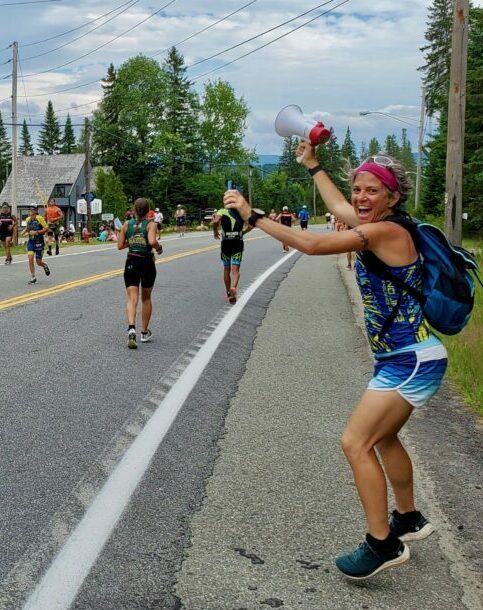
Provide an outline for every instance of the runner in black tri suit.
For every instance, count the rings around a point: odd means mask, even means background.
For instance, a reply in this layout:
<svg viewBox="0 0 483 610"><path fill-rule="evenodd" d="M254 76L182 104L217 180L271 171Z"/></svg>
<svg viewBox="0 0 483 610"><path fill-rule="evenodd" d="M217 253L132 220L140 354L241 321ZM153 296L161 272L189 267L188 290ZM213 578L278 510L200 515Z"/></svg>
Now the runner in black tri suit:
<svg viewBox="0 0 483 610"><path fill-rule="evenodd" d="M215 239L220 239L220 226L221 228L221 258L224 269L224 282L226 291L227 299L230 304L235 304L237 299L237 290L240 277L240 267L244 248L243 235L251 229L245 227L245 223L236 211L221 208L213 215L213 230Z"/></svg>
<svg viewBox="0 0 483 610"><path fill-rule="evenodd" d="M155 222L146 218L149 211L149 202L143 198L138 198L134 205L136 217L126 221L120 231L117 244L119 250L129 247L124 274L124 279L128 298L127 305L128 329L128 348L137 349L136 320L136 311L139 298L139 285L141 285L142 315L141 343L145 343L151 341L152 335L149 325L152 312L151 294L156 276L153 249L160 255L163 247L157 242L157 227Z"/></svg>
<svg viewBox="0 0 483 610"><path fill-rule="evenodd" d="M295 215L289 211L288 206L283 206L282 212L277 216L276 221L288 227L291 227L293 222L295 219ZM286 243L282 243L283 251L288 253L289 247Z"/></svg>
<svg viewBox="0 0 483 610"><path fill-rule="evenodd" d="M11 264L12 260L10 247L14 237L14 229L17 223L16 217L11 212L11 206L6 202L4 202L1 207L0 212L0 242L2 242L5 248L6 257L5 262L6 265Z"/></svg>

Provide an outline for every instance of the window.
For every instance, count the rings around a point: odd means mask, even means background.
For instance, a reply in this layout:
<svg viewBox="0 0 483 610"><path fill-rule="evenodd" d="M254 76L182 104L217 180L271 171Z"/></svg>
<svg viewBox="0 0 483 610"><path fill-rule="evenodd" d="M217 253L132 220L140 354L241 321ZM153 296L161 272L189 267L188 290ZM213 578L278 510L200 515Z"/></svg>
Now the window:
<svg viewBox="0 0 483 610"><path fill-rule="evenodd" d="M63 198L68 197L70 189L72 185L70 184L56 184L52 192L52 197L55 198L60 197L58 198Z"/></svg>

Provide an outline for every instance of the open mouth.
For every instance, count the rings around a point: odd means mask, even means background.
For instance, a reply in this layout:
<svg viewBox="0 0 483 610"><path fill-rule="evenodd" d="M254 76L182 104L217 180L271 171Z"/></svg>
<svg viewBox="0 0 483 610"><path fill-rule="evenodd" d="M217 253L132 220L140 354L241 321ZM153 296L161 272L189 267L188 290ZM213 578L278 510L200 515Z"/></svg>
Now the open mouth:
<svg viewBox="0 0 483 610"><path fill-rule="evenodd" d="M369 207L363 206L358 206L357 211L360 220L363 220L368 219L372 211L373 210Z"/></svg>

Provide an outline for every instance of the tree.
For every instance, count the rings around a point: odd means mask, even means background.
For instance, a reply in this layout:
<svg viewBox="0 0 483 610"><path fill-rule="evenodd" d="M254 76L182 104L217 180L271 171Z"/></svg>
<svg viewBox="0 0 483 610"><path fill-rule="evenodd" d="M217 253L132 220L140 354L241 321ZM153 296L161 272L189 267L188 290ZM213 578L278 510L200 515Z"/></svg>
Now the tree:
<svg viewBox="0 0 483 610"><path fill-rule="evenodd" d="M153 143L160 131L164 118L164 101L166 97L166 75L156 61L140 55L124 62L115 75L114 83L104 93L104 97L99 108L94 114L93 125L93 157L97 163L110 165L121 179L126 193L130 199L141 195L145 196L153 175L159 168L159 164L153 162Z"/></svg>
<svg viewBox="0 0 483 610"><path fill-rule="evenodd" d="M163 121L160 125L158 134L154 139L152 146L153 153L162 160L162 166L158 170L157 180L162 182L166 203L174 205L185 202L187 196L186 187L186 172L201 168L201 145L199 133L199 103L197 94L192 89L192 85L186 76L186 69L183 56L172 46L163 65L163 70L165 81L165 91ZM198 162L198 167L194 167Z"/></svg>
<svg viewBox="0 0 483 610"><path fill-rule="evenodd" d="M472 8L470 12L469 25L468 50L467 80L466 87L466 121L465 144L465 158L463 187L464 199L464 211L468 213L468 220L464 226L473 231L481 230L483 226L483 211L481 203L481 194L483 190L483 93L481 85L483 81L483 8Z"/></svg>
<svg viewBox="0 0 483 610"><path fill-rule="evenodd" d="M107 171L102 168L96 168L95 172L96 194L98 198L102 200L103 208L103 212L113 213L115 217L123 219L128 202L126 195L124 192L121 180L112 170Z"/></svg>
<svg viewBox="0 0 483 610"><path fill-rule="evenodd" d="M76 145L75 134L72 126L72 122L69 114L68 113L65 124L63 136L61 142L60 152L63 154L70 154L76 152Z"/></svg>
<svg viewBox="0 0 483 610"><path fill-rule="evenodd" d="M250 156L248 152L243 146L243 139L246 128L246 121L249 111L243 98L236 98L234 90L229 83L220 80L206 84L202 99L201 108L201 120L200 131L204 149L204 155L210 171L214 165L233 162L238 163L248 162Z"/></svg>
<svg viewBox="0 0 483 610"><path fill-rule="evenodd" d="M296 152L299 142L298 138L292 136L290 137L284 138L282 152L280 157L279 166L280 170L286 173L288 177L294 180L307 177L307 170L299 163L297 161L295 152Z"/></svg>
<svg viewBox="0 0 483 610"><path fill-rule="evenodd" d="M351 135L350 129L348 126L347 128L343 143L341 147L341 156L354 168L358 165L358 161L355 144L352 140Z"/></svg>
<svg viewBox="0 0 483 610"><path fill-rule="evenodd" d="M401 149L397 141L397 137L393 134L386 136L384 144L384 152L388 155L400 160L401 153Z"/></svg>
<svg viewBox="0 0 483 610"><path fill-rule="evenodd" d="M41 154L53 155L59 152L61 141L61 137L60 126L55 114L51 100L48 101L44 121L39 131L38 149Z"/></svg>
<svg viewBox="0 0 483 610"><path fill-rule="evenodd" d="M434 0L428 12L428 26L424 36L429 43L420 49L425 55L425 64L418 69L424 73L423 82L426 88L426 103L427 111L430 116L446 107L449 82L451 51L453 10L453 0Z"/></svg>
<svg viewBox="0 0 483 610"><path fill-rule="evenodd" d="M346 178L347 172L344 165L345 163L333 129L331 127L330 132L330 139L323 145L317 147L316 152L317 159L334 183L344 194L348 195L348 183Z"/></svg>
<svg viewBox="0 0 483 610"><path fill-rule="evenodd" d="M368 156L374 156L381 152L381 146L377 139L374 137L370 140L368 148Z"/></svg>
<svg viewBox="0 0 483 610"><path fill-rule="evenodd" d="M34 155L34 152L32 144L30 135L27 124L26 120L25 118L22 125L21 136L21 142L19 148L19 154L23 156L29 156Z"/></svg>
<svg viewBox="0 0 483 610"><path fill-rule="evenodd" d="M10 161L11 155L11 146L7 136L6 130L4 125L2 116L0 110L0 175L2 178L7 175L8 171L8 165Z"/></svg>

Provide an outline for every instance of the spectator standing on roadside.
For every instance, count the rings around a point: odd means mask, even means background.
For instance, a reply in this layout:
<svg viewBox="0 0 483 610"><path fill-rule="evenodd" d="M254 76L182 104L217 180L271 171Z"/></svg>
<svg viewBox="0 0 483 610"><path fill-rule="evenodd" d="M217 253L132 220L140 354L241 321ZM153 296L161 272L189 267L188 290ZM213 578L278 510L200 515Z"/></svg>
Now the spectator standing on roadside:
<svg viewBox="0 0 483 610"><path fill-rule="evenodd" d="M180 204L178 204L175 211L175 215L177 230L179 234L179 237L184 237L186 229L187 219L186 211L184 207Z"/></svg>
<svg viewBox="0 0 483 610"><path fill-rule="evenodd" d="M270 214L269 212L268 218L274 221L276 221L278 215L275 209L271 209Z"/></svg>
<svg viewBox="0 0 483 610"><path fill-rule="evenodd" d="M298 218L300 222L300 226L302 231L307 230L308 226L308 222L310 217L310 215L307 208L307 205L303 205L302 209L300 210L298 214Z"/></svg>
<svg viewBox="0 0 483 610"><path fill-rule="evenodd" d="M415 507L412 462L398 435L414 410L422 408L439 388L447 366L447 353L441 341L431 333L418 299L389 278L383 278L370 270L368 261L373 253L387 266L392 274L417 291L421 290L423 279L423 264L409 232L398 224L385 219L402 211L401 206L407 199L410 187L405 169L399 161L386 155L371 156L350 174L351 203L347 202L317 160L314 147L302 140L296 152L309 172L330 211L353 229L332 235L290 231L265 219L263 210L252 209L238 191L226 191L224 198L225 207L236 209L251 227L255 226L280 241L310 255L325 255L356 251L356 276L362 297L367 334L375 359L374 375L351 416L342 437L342 448L350 465L367 522L367 533L364 542L352 552L339 556L335 563L339 570L351 579L362 580L373 576L382 570L404 564L411 557L406 541L425 539L435 528ZM396 507L389 519L386 476L392 486ZM345 511L350 519L350 508Z"/></svg>

